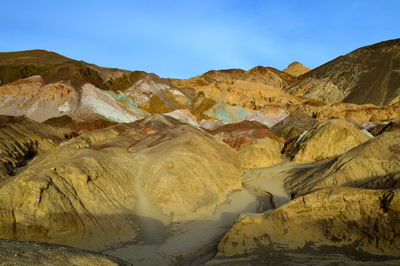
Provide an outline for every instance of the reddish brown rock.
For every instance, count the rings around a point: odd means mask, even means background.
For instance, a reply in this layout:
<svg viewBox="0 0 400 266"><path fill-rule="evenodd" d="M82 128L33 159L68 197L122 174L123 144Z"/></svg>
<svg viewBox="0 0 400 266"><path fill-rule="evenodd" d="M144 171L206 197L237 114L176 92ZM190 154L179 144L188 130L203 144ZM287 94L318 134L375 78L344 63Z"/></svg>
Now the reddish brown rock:
<svg viewBox="0 0 400 266"><path fill-rule="evenodd" d="M255 139L266 138L270 138L282 143L283 139L274 134L269 128L262 124L256 121L251 121L245 120L238 123L230 124L222 126L211 132L214 135L216 135L233 148L239 150L242 144L251 143Z"/></svg>
<svg viewBox="0 0 400 266"><path fill-rule="evenodd" d="M74 131L74 132L87 131L91 131L108 127L114 125L118 124L117 123L104 119L97 119L85 121L80 121L74 120L70 117L66 115L64 115L64 116L52 118L45 121L43 123L54 127L63 128L68 128Z"/></svg>

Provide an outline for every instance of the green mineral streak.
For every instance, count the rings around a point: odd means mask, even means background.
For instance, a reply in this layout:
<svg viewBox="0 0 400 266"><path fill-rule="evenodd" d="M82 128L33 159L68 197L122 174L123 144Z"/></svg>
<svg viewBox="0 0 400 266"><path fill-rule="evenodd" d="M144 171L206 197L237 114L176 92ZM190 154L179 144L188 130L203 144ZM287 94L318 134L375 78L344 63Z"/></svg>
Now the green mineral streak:
<svg viewBox="0 0 400 266"><path fill-rule="evenodd" d="M119 102L124 100L128 102L130 104L136 107L139 107L138 103L135 100L124 94L116 94L109 92L107 92L108 94L109 95Z"/></svg>
<svg viewBox="0 0 400 266"><path fill-rule="evenodd" d="M216 118L226 123L233 123L233 119L230 115L226 110L225 108L226 106L219 104L218 104L213 107L213 113L215 114L211 115L211 116Z"/></svg>
<svg viewBox="0 0 400 266"><path fill-rule="evenodd" d="M253 113L248 110L240 107L233 107L233 109L236 115L239 120L243 120L248 116L252 114Z"/></svg>
<svg viewBox="0 0 400 266"><path fill-rule="evenodd" d="M116 94L112 92L106 91L106 94L110 97L116 100L119 104L124 106L127 109L135 112L145 116L148 116L149 114L148 112L140 108L139 104L136 101L125 94L119 93L120 94Z"/></svg>
<svg viewBox="0 0 400 266"><path fill-rule="evenodd" d="M247 116L251 115L252 113L251 111L241 107L237 106L232 106L224 104L217 104L212 107L212 108L205 112L208 116L213 117L226 123L232 123L244 120Z"/></svg>

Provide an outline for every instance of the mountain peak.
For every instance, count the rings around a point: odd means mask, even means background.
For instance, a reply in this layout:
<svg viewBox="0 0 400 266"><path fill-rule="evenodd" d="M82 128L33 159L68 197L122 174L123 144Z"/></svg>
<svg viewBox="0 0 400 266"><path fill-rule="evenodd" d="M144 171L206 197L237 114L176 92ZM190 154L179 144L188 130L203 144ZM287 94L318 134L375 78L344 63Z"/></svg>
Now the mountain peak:
<svg viewBox="0 0 400 266"><path fill-rule="evenodd" d="M282 71L284 72L291 75L296 76L296 77L306 73L311 70L311 69L305 66L301 63L297 61L295 61L290 64L289 64L287 68Z"/></svg>

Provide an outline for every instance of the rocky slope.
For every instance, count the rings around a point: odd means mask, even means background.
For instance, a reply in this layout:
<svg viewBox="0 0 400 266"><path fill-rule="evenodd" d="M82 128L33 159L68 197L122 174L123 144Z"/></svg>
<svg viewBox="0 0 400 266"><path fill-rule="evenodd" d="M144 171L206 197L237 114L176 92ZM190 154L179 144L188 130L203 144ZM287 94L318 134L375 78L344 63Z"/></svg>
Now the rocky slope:
<svg viewBox="0 0 400 266"><path fill-rule="evenodd" d="M94 120L104 120L112 123L131 122L155 113L168 113L181 109L188 109L195 115L199 122L203 119L219 120L225 123L233 121L238 122L253 114L251 110L255 109L259 110L269 104L274 103L279 105L292 104L300 104L306 100L286 93L281 90L294 82L295 77L275 69L266 67L257 67L248 71L236 70L211 71L189 80L163 79L154 74L137 71L129 71L105 68L64 57L55 53L39 50L8 53L0 53L0 101L0 114L7 115L23 115L40 122L63 116L68 116L73 120L66 125L75 128L85 128L82 121L90 123ZM262 112L251 119L264 121L270 123L269 119ZM224 112L236 113L226 121ZM86 128L98 128L100 123L89 125ZM215 104L225 104L222 108L224 114L219 114L221 107ZM245 113L245 116L236 116L237 112Z"/></svg>
<svg viewBox="0 0 400 266"><path fill-rule="evenodd" d="M217 204L222 203L229 192L240 187L240 177L242 172L237 153L225 144L218 142L201 130L182 124L171 118L157 116L133 125L119 125L83 134L66 142L47 153L35 157L24 171L0 183L1 220L0 236L4 238L27 240L37 240L97 250L128 241L143 241L149 233L154 234L163 227L163 223L196 219L213 212Z"/></svg>
<svg viewBox="0 0 400 266"><path fill-rule="evenodd" d="M111 92L107 92L87 83L77 89L62 82L52 83L45 84L42 76L33 76L28 78L9 83L0 87L0 92L2 99L0 106L0 113L6 115L24 115L38 122L42 122L52 118L67 115L78 121L90 121L98 119L105 119L116 122L132 122L145 117L148 113L141 109L137 104L128 102L124 106L113 98L118 96Z"/></svg>
<svg viewBox="0 0 400 266"><path fill-rule="evenodd" d="M400 168L400 149L399 145L400 141L400 131L394 131L385 133L368 141L341 155L334 159L314 168L305 170L295 171L292 178L287 181L286 185L290 191L296 195L301 195L320 188L335 186L367 187L377 189L395 189Z"/></svg>
<svg viewBox="0 0 400 266"><path fill-rule="evenodd" d="M260 214L241 216L219 243L219 256L240 256L253 254L266 257L271 251L304 249L308 248L316 250L326 248L342 248L341 253L351 252L355 255L360 251L373 254L389 256L400 256L400 244L399 240L400 228L396 222L399 218L400 194L398 190L374 190L350 188L326 188L298 198L277 209ZM359 253L359 259L367 255Z"/></svg>
<svg viewBox="0 0 400 266"><path fill-rule="evenodd" d="M291 114L271 128L272 131L287 140L292 139L290 138L297 137L305 131L310 130L313 126L317 124L317 120L310 116L305 113L298 111L290 113Z"/></svg>
<svg viewBox="0 0 400 266"><path fill-rule="evenodd" d="M296 97L282 91L282 89L287 87L295 81L295 77L275 69L264 67L257 67L247 71L236 69L216 71L211 71L199 76L184 80L170 79L171 84L178 88L190 88L198 93L202 93L208 98L220 103L240 105L246 108L259 110L263 105L273 104L300 103L304 101L301 97Z"/></svg>
<svg viewBox="0 0 400 266"><path fill-rule="evenodd" d="M400 94L400 39L395 39L360 48L346 55L337 58L303 75L300 81L288 88L287 92L332 103L335 102L342 102L361 104L369 103L382 106L387 105Z"/></svg>
<svg viewBox="0 0 400 266"><path fill-rule="evenodd" d="M242 265L240 261L255 262L263 263L284 262L303 263L302 257L306 265L312 261L311 265L333 262L329 255L334 255L340 263L361 264L372 261L376 265L395 265L400 256L400 244L397 239L400 232L397 222L399 218L400 194L398 189L399 185L399 130L385 133L362 144L332 160L318 165L310 165L291 172L286 180L286 186L293 200L276 209L259 214L243 214L219 243L219 252L215 260L215 264ZM343 259L333 254L348 254Z"/></svg>
<svg viewBox="0 0 400 266"><path fill-rule="evenodd" d="M44 243L23 241L15 241L3 239L0 239L0 260L2 265L58 265L62 266L75 265L111 266L124 266L131 265L119 259L110 256L64 246Z"/></svg>
<svg viewBox="0 0 400 266"><path fill-rule="evenodd" d="M176 109L188 107L190 103L190 90L182 92L170 86L168 81L160 78L156 75L138 71L130 71L105 68L64 57L55 53L41 50L6 53L0 53L0 110L0 114L7 115L23 115L40 122L67 114L76 123L95 120L107 120L111 122L132 122L145 117L150 113L170 112Z"/></svg>
<svg viewBox="0 0 400 266"><path fill-rule="evenodd" d="M174 83L180 84L180 82L189 83L203 85L199 83L217 83L223 81L233 81L238 80L267 85L272 86L278 88L284 88L293 83L295 79L292 75L278 70L274 68L269 67L257 66L247 71L240 69L213 70L207 72L202 75L186 80L181 81L174 79L170 80Z"/></svg>
<svg viewBox="0 0 400 266"><path fill-rule="evenodd" d="M239 150L239 157L243 168L258 168L267 167L273 165L282 161L282 153L281 155L282 144L277 141L273 139L267 138L260 138L248 143L242 145Z"/></svg>
<svg viewBox="0 0 400 266"><path fill-rule="evenodd" d="M70 129L72 131L77 133L83 131L90 131L108 127L114 125L118 124L117 123L106 119L101 117L91 120L87 121L78 121L67 115L62 115L64 116L55 117L48 119L42 123L53 127L60 128Z"/></svg>
<svg viewBox="0 0 400 266"><path fill-rule="evenodd" d="M222 126L210 132L213 135L218 139L222 140L234 149L239 150L243 144L250 143L256 139L265 138L269 138L277 141L278 142L283 142L283 139L274 134L268 127L256 121L250 121L246 120L238 123L234 123Z"/></svg>
<svg viewBox="0 0 400 266"><path fill-rule="evenodd" d="M295 144L287 153L294 162L301 163L306 163L328 159L341 154L369 140L369 136L359 130L357 127L350 123L340 119L332 119L321 123L311 129L310 131L302 133L302 135L298 137Z"/></svg>
<svg viewBox="0 0 400 266"><path fill-rule="evenodd" d="M277 136L266 126L256 121L250 121L246 120L241 122L222 126L210 132L215 138L223 141L233 148L239 151L239 157L243 168L253 168L266 167L278 163L282 160L281 152L283 139Z"/></svg>
<svg viewBox="0 0 400 266"><path fill-rule="evenodd" d="M367 122L375 122L381 123L384 121L392 120L398 118L400 115L400 105L395 103L391 105L381 107L370 104L365 104L361 105L345 103L335 103L319 106L313 106L307 105L299 106L298 110L313 116L317 119L321 121L332 118L341 118L350 122L357 125L361 125Z"/></svg>
<svg viewBox="0 0 400 266"><path fill-rule="evenodd" d="M84 62L71 59L56 53L43 50L29 50L17 52L4 52L0 53L0 86L20 79L38 75L42 76L46 84L58 82L62 81L73 87L80 87L86 83L90 83L99 88L105 90L112 90L116 91L126 89L138 79L146 74L145 72L134 72L118 69L105 68Z"/></svg>
<svg viewBox="0 0 400 266"><path fill-rule="evenodd" d="M62 142L66 140L65 135L69 133L68 131L60 130L40 124L24 117L0 116L0 181L15 175L19 171L34 157L39 154L53 149Z"/></svg>

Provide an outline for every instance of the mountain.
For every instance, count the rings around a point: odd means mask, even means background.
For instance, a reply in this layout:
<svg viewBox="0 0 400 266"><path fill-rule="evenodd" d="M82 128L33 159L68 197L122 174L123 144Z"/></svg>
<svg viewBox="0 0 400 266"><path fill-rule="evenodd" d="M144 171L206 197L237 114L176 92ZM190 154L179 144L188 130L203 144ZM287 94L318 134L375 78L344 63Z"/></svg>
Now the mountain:
<svg viewBox="0 0 400 266"><path fill-rule="evenodd" d="M236 80L241 80L253 82L273 86L279 88L284 88L293 83L295 80L292 75L283 72L271 67L257 66L247 71L240 69L213 70L207 72L202 75L198 76L210 81Z"/></svg>
<svg viewBox="0 0 400 266"><path fill-rule="evenodd" d="M68 58L59 54L42 50L30 50L28 51L0 53L0 115L7 115L26 116L36 121L41 122L60 117L66 118L51 121L55 126L65 126L74 129L96 129L113 123L132 122L156 113L170 113L182 109L186 109L192 112L199 122L204 119L216 119L225 123L231 121L225 119L224 114L213 112L219 108L215 105L225 103L223 113L227 110L234 110L239 113L239 121L254 113L248 109L259 110L269 104L276 104L281 105L290 104L300 105L306 100L286 93L281 89L288 87L296 81L296 77L273 68L259 66L247 71L239 69L213 70L199 76L185 80L161 78L154 74L140 71L130 71L112 68L106 68ZM235 113L231 119L238 122ZM240 105L240 107L231 107L235 105Z"/></svg>
<svg viewBox="0 0 400 266"><path fill-rule="evenodd" d="M81 61L74 60L55 53L42 50L32 50L19 52L0 53L0 115L24 115L36 121L41 122L58 117L67 116L73 119L68 124L76 125L84 121L105 120L103 124L127 122L132 122L145 117L152 113L167 112L188 106L189 101L185 95L179 91L170 90L168 82L154 74L138 71L131 71L101 67Z"/></svg>
<svg viewBox="0 0 400 266"><path fill-rule="evenodd" d="M301 76L299 81L288 88L286 91L293 94L332 103L335 102L343 102L361 104L369 103L382 106L387 105L400 94L400 38L382 42L372 45L360 48L346 55L337 58Z"/></svg>
<svg viewBox="0 0 400 266"><path fill-rule="evenodd" d="M293 103L302 103L304 99L286 93L282 90L288 87L296 81L296 77L270 67L257 66L247 71L240 69L212 70L198 76L188 79L170 79L171 84L178 88L191 88L197 93L203 93L205 97L217 102L221 102L232 105L239 105L247 108L256 110L261 109L264 105L278 103L278 104Z"/></svg>
<svg viewBox="0 0 400 266"><path fill-rule="evenodd" d="M73 87L77 87L86 83L90 83L103 90L124 90L137 81L141 77L148 73L140 71L130 71L112 68L105 68L84 62L71 59L56 53L43 50L29 50L17 52L6 52L0 53L0 84L3 85L21 79L37 75L42 76L45 84L61 81L68 83Z"/></svg>
<svg viewBox="0 0 400 266"><path fill-rule="evenodd" d="M305 66L299 62L294 62L290 64L289 65L286 69L285 69L282 71L293 76L297 77L302 75L310 71L311 69Z"/></svg>

